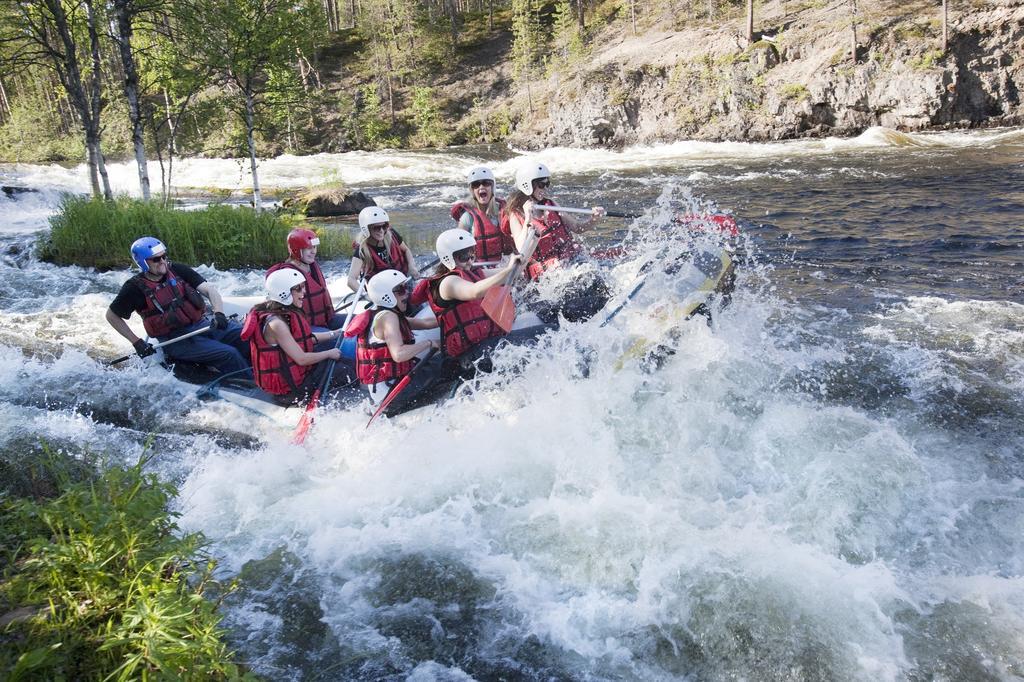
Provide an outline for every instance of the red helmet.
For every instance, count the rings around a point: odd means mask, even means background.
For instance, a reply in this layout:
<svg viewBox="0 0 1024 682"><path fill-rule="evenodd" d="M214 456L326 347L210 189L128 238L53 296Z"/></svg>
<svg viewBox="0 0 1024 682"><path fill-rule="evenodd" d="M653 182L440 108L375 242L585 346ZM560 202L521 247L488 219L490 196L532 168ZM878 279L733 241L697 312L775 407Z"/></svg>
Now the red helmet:
<svg viewBox="0 0 1024 682"><path fill-rule="evenodd" d="M313 247L318 246L320 242L315 232L308 229L301 228L297 228L290 231L287 238L287 244L289 249L289 253L292 258L300 259L300 250Z"/></svg>

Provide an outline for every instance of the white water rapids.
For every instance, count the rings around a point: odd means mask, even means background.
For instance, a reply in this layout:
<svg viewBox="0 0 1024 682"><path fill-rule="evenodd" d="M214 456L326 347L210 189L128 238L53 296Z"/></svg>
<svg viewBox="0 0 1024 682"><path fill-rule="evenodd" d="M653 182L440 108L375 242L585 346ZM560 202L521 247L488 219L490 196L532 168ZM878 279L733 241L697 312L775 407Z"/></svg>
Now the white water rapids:
<svg viewBox="0 0 1024 682"><path fill-rule="evenodd" d="M742 218L748 257L730 307L715 312L713 324L686 323L660 368L614 363L637 336L654 336L656 312L673 301L672 278L657 274L613 325L567 324L532 349L510 349L497 357L498 370L448 403L366 426L360 410L324 412L303 448L287 443L293 424L274 424L227 404L196 401L192 387L134 361L127 370L106 369L90 357L128 352L102 315L128 271L101 273L38 263L26 250L64 190L83 190L80 169L2 167L0 180L45 190L0 201L0 447L8 456L37 450L40 439L69 452L106 452L127 462L140 455L149 433L160 473L180 483L181 526L206 533L224 577L240 576L241 588L226 603L226 623L242 660L267 679L850 680L1024 680L1024 308L1016 284L1024 231L1002 217L1017 210L993 200L973 209L1002 225L1009 261L974 253L1005 285L989 287L959 264L930 268L960 288L901 286L898 269L917 253L949 251L931 241L884 272L849 271L841 255L862 247L867 268L890 260L875 221L861 244L850 241L854 225L874 210L870 194L955 195L965 181L952 170L921 190L900 183L927 168L999 154L1024 177L1022 131L911 135L875 130L860 138L766 145L684 143L622 152L551 150L540 155L557 179L572 170L564 192L582 205L596 186L629 208L693 193L701 207L716 203ZM515 160L467 148L447 152L386 152L267 160L260 167L266 186L293 187L330 175L381 198L399 229L426 236L448 225L445 207L461 194L461 171L484 161L507 183ZM191 187L245 188L236 161L192 160L177 165ZM255 294L260 272L200 271L227 294ZM656 220L633 225L649 256L677 237L657 231ZM620 296L631 290L640 259L606 270ZM821 186L813 201L825 203L829 221L808 220L810 191ZM130 190L133 167L111 163L115 185ZM803 215L792 220L770 214L757 199L773 191L771 210ZM899 230L935 231L928 217Z"/></svg>

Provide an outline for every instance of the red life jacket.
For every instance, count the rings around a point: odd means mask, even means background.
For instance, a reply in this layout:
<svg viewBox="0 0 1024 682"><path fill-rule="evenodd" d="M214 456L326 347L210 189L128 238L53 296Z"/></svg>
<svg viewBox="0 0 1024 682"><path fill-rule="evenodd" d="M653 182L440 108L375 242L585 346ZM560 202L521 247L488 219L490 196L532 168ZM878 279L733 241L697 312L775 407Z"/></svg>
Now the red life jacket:
<svg viewBox="0 0 1024 682"><path fill-rule="evenodd" d="M506 235L499 226L494 224L486 213L471 202L461 202L453 205L450 216L457 221L467 212L473 219L473 227L472 232L476 241L476 259L481 262L489 262L498 261L505 254L515 253L514 243L510 235ZM499 208L499 216L504 214L506 201L496 198Z"/></svg>
<svg viewBox="0 0 1024 682"><path fill-rule="evenodd" d="M205 312L205 304L200 294L190 285L174 273L173 266L169 266L167 274L160 280L155 282L140 274L132 278L145 296L146 306L140 313L146 333L151 337L158 338L165 337L177 330L188 326L204 318Z"/></svg>
<svg viewBox="0 0 1024 682"><path fill-rule="evenodd" d="M440 283L446 276L457 275L467 282L474 283L486 278L483 269L474 267L469 273L460 269L432 277L428 291L428 301L439 323L442 339L442 345L447 356L455 358L486 339L504 335L504 331L493 322L484 312L480 301L443 301L439 292Z"/></svg>
<svg viewBox="0 0 1024 682"><path fill-rule="evenodd" d="M270 345L264 337L264 329L267 318L274 315L283 318L288 322L291 335L305 352L312 352L315 345L315 341L309 323L304 314L295 311L281 310L252 310L247 314L241 334L242 340L249 340L251 353L253 375L257 385L266 392L275 395L285 395L291 393L298 393L305 377L311 371L313 366L302 366L292 360L279 345Z"/></svg>
<svg viewBox="0 0 1024 682"><path fill-rule="evenodd" d="M545 212L544 217L531 219L530 224L534 227L538 240L537 246L526 268L526 276L531 280L536 278L545 271L580 254L580 248L575 242L565 223L556 211ZM511 233L510 222L507 214L502 222L504 231ZM555 205L553 201L546 199L538 205ZM522 213L516 212L516 216L524 223L524 217Z"/></svg>
<svg viewBox="0 0 1024 682"><path fill-rule="evenodd" d="M306 273L288 261L274 265L265 272L267 276L276 271L286 267L295 269L305 276L307 292L303 304L303 308L312 326L327 327L329 322L335 313L332 298L326 286L326 282L321 269L317 262L310 263L310 272Z"/></svg>
<svg viewBox="0 0 1024 682"><path fill-rule="evenodd" d="M383 309L370 309L353 318L344 335L358 337L356 355L356 373L361 383L369 385L384 381L400 379L410 372L414 363L412 359L399 363L392 358L386 342L371 343L369 339L376 316ZM401 333L404 344L411 344L416 341L406 316L397 310L395 312L399 319Z"/></svg>
<svg viewBox="0 0 1024 682"><path fill-rule="evenodd" d="M404 250L397 239L392 239L387 261L380 257L377 252L372 246L368 246L371 257L370 262L363 262L364 276L368 281L372 275L387 269L394 269L408 275L409 269ZM358 249L360 245L354 244L355 248Z"/></svg>

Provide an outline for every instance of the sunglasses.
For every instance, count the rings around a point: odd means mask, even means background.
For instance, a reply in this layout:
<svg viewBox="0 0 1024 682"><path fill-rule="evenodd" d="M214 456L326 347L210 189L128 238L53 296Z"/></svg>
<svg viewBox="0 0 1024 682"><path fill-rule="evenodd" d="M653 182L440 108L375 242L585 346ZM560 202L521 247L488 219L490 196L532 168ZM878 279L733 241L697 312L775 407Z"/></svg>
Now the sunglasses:
<svg viewBox="0 0 1024 682"><path fill-rule="evenodd" d="M147 258L147 262L163 262L168 260L168 256L166 254Z"/></svg>
<svg viewBox="0 0 1024 682"><path fill-rule="evenodd" d="M390 225L389 223L380 223L378 224L369 225L368 228L370 230L383 230L385 231L389 229Z"/></svg>
<svg viewBox="0 0 1024 682"><path fill-rule="evenodd" d="M544 178L542 179L534 180L532 185L536 188L548 188L551 183L549 178Z"/></svg>
<svg viewBox="0 0 1024 682"><path fill-rule="evenodd" d="M475 247L471 247L464 249L460 250L453 253L453 258L457 261L461 261L463 262L468 261L475 257Z"/></svg>
<svg viewBox="0 0 1024 682"><path fill-rule="evenodd" d="M493 182L489 180L478 180L470 182L471 189L476 189L482 186L493 186Z"/></svg>

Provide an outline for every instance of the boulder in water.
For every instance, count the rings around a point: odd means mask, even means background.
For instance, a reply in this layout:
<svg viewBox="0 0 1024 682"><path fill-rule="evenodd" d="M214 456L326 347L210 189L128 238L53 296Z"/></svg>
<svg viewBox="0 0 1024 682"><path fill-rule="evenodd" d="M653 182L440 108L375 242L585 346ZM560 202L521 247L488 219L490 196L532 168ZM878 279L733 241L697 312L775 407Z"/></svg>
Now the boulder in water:
<svg viewBox="0 0 1024 682"><path fill-rule="evenodd" d="M300 209L308 217L356 216L364 207L376 205L375 201L360 191L350 192L340 188L318 188L305 191L289 203Z"/></svg>
<svg viewBox="0 0 1024 682"><path fill-rule="evenodd" d="M34 193L39 191L33 188L18 186L0 186L0 190L8 197L13 197L16 195L26 193Z"/></svg>

